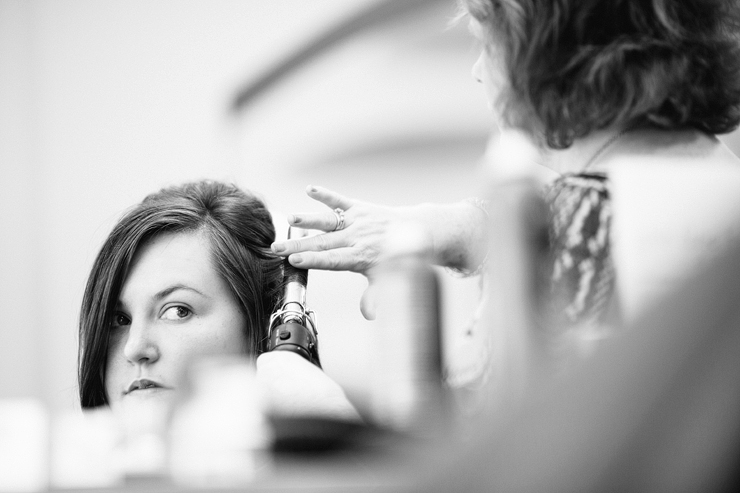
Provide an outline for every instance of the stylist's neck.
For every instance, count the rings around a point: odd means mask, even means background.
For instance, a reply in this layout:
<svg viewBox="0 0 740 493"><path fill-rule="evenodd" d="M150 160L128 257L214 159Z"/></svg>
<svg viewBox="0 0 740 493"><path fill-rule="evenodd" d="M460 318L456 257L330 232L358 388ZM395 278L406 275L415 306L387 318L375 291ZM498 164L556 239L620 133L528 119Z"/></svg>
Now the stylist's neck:
<svg viewBox="0 0 740 493"><path fill-rule="evenodd" d="M540 148L540 164L541 164L560 174L573 173L579 173L585 171L596 171L611 157L620 151L620 142L624 137L624 132L619 128L611 128L594 132L582 138L576 139L569 148L562 149Z"/></svg>
<svg viewBox="0 0 740 493"><path fill-rule="evenodd" d="M543 166L556 174L578 173L588 169L593 171L597 169L619 149L621 140L625 139L626 135L621 129L616 127L590 133L586 136L575 140L569 147L562 149L554 149L547 146L544 139L540 139L522 130L509 128L501 129L496 144L489 152L489 157L495 164L499 174L507 172L507 165L510 169L507 173L514 174L521 171L521 167L528 162L534 163Z"/></svg>

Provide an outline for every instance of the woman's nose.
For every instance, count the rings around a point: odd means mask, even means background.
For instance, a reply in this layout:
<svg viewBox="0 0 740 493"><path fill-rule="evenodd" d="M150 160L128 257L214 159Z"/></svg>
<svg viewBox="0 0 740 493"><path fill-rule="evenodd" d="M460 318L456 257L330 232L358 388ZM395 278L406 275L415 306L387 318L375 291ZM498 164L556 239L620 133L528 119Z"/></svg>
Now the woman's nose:
<svg viewBox="0 0 740 493"><path fill-rule="evenodd" d="M158 344L153 335L151 327L144 323L134 323L130 326L127 339L123 349L124 357L130 362L134 364L151 364L158 360L160 356L160 349Z"/></svg>

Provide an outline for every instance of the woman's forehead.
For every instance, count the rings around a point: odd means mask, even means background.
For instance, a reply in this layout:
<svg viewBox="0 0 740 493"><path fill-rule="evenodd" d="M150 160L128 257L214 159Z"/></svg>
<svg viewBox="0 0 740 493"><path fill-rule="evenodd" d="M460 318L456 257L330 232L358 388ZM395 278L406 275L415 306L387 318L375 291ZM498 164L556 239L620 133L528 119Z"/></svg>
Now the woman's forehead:
<svg viewBox="0 0 740 493"><path fill-rule="evenodd" d="M195 232L180 232L176 233L164 233L151 238L141 245L132 262L131 267L122 287L120 298L124 301L129 298L152 297L171 286L180 285L188 286L206 294L221 292L224 288L223 282L213 266L209 244L202 234Z"/></svg>

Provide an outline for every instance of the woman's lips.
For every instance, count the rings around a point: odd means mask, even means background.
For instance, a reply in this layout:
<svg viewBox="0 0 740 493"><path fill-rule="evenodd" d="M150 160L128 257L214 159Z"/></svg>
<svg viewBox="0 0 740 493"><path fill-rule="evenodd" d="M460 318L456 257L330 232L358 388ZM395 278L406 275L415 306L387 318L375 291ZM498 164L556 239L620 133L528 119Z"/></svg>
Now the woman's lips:
<svg viewBox="0 0 740 493"><path fill-rule="evenodd" d="M133 380L124 393L125 395L135 393L139 394L150 393L156 393L167 390L171 390L171 388L153 380L141 378Z"/></svg>

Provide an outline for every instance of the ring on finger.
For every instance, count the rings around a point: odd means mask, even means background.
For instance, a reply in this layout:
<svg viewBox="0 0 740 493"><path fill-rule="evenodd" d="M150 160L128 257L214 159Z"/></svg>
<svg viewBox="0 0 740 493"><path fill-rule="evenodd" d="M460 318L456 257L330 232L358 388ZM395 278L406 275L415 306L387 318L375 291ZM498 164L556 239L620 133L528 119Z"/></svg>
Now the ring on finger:
<svg viewBox="0 0 740 493"><path fill-rule="evenodd" d="M335 213L336 221L336 225L333 231L338 231L342 229L343 229L345 221L344 210L343 210L339 208L335 208L333 211L334 215Z"/></svg>

